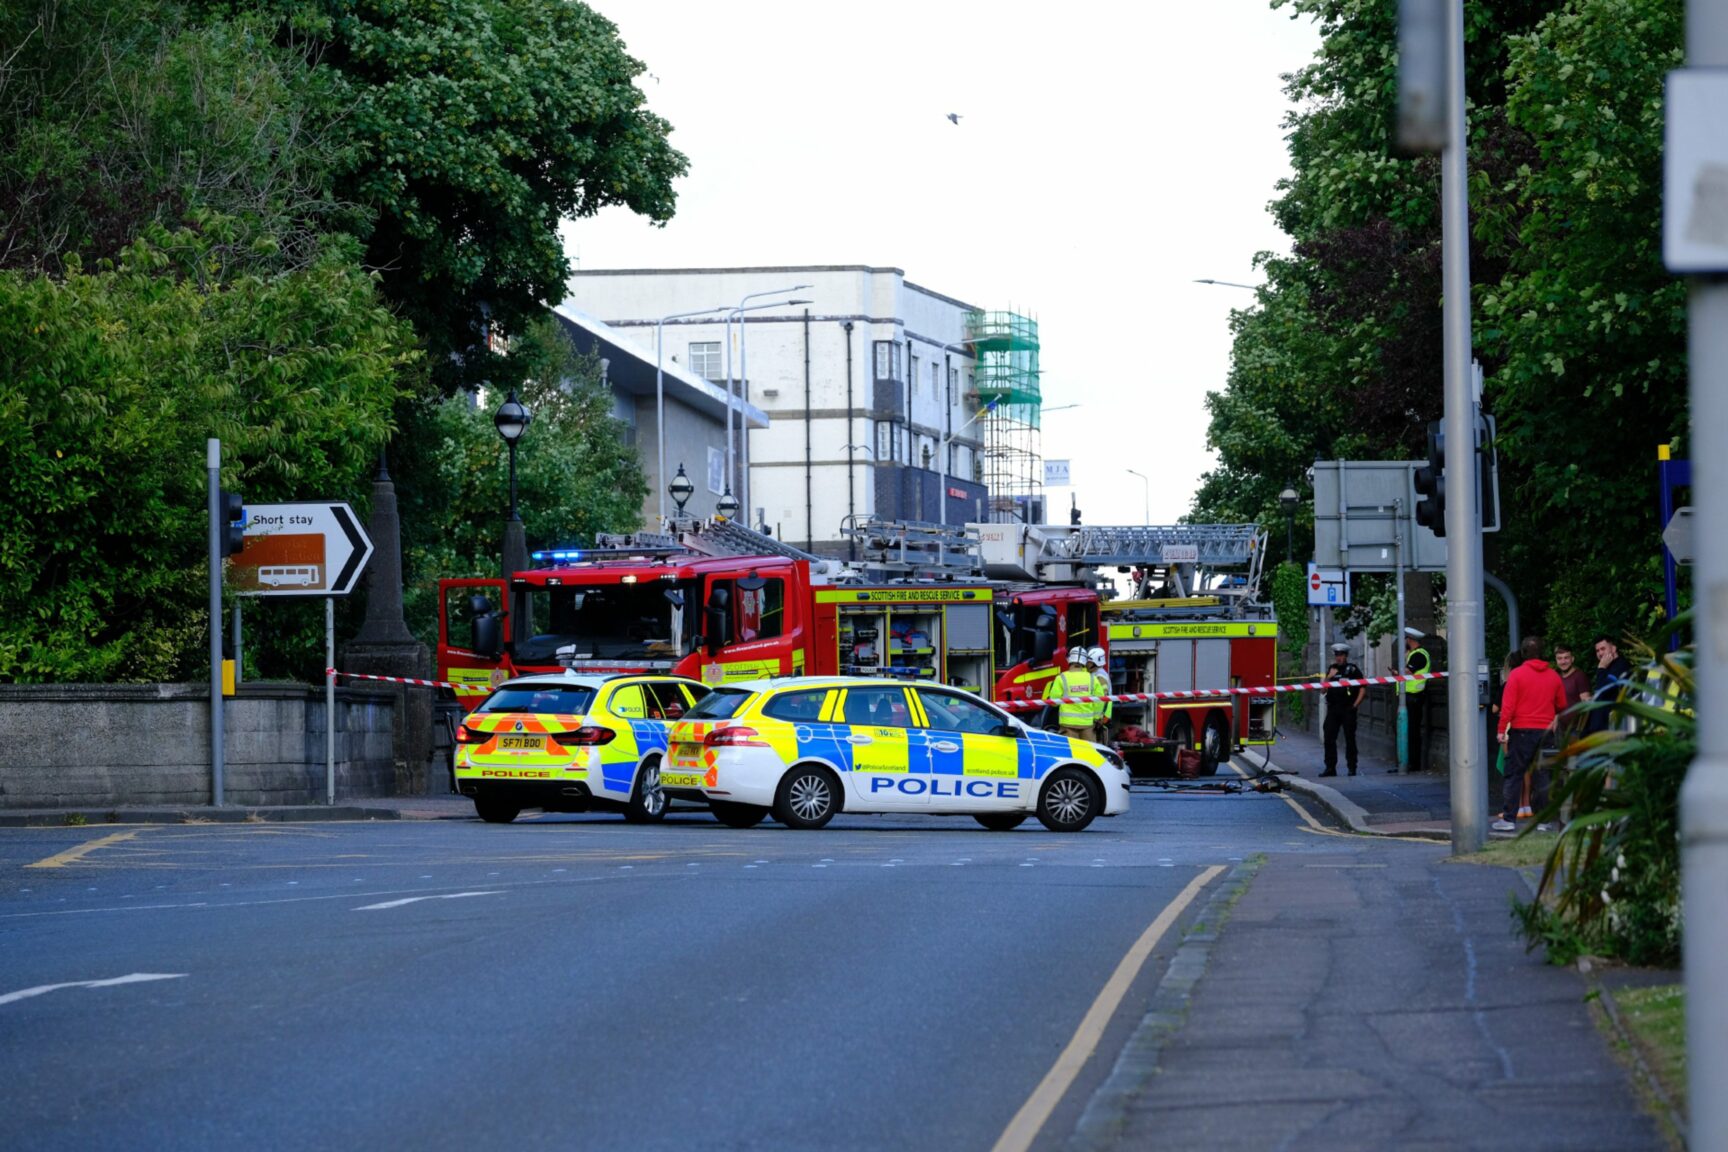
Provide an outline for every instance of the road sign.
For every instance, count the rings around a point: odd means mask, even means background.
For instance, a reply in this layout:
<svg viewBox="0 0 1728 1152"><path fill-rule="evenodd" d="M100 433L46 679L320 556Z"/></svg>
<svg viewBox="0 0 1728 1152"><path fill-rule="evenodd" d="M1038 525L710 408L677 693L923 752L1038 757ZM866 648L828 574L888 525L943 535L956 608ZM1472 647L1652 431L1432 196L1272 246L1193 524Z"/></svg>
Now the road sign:
<svg viewBox="0 0 1728 1152"><path fill-rule="evenodd" d="M1307 602L1310 606L1346 607L1350 605L1348 573L1339 569L1323 569L1311 562L1308 567Z"/></svg>
<svg viewBox="0 0 1728 1152"><path fill-rule="evenodd" d="M1694 560L1694 539L1691 513L1693 508L1687 506L1676 510L1663 531L1662 540L1677 564L1691 564Z"/></svg>
<svg viewBox="0 0 1728 1152"><path fill-rule="evenodd" d="M346 595L351 592L374 548L349 505L338 501L291 504L248 505L245 509L245 549L230 559L227 580L237 593L250 596Z"/></svg>

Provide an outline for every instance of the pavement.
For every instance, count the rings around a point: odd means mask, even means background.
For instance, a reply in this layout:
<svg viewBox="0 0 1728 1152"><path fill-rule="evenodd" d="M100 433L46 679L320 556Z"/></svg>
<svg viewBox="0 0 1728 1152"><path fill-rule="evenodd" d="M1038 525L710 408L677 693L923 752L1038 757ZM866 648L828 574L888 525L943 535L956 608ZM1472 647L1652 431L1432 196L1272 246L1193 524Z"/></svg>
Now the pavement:
<svg viewBox="0 0 1728 1152"><path fill-rule="evenodd" d="M1267 768L1284 774L1285 785L1317 801L1354 832L1370 835L1418 837L1445 840L1450 838L1450 777L1446 772L1396 773L1393 761L1363 754L1358 761L1358 775L1348 776L1341 749L1337 776L1321 779L1325 757L1321 737L1299 729L1281 731L1268 757L1255 750L1237 754L1236 762L1251 771Z"/></svg>

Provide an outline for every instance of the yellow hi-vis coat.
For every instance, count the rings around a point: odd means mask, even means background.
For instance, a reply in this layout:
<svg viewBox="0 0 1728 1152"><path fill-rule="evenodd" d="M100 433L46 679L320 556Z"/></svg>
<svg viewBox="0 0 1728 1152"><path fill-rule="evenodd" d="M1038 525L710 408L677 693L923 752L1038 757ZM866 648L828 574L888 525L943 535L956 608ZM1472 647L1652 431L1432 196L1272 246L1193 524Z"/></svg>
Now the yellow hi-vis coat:
<svg viewBox="0 0 1728 1152"><path fill-rule="evenodd" d="M1098 695L1098 687L1091 671L1081 666L1072 666L1048 683L1041 698L1050 699L1072 696ZM1064 727L1092 727L1105 713L1106 704L1100 703L1065 703L1059 705L1058 724Z"/></svg>
<svg viewBox="0 0 1728 1152"><path fill-rule="evenodd" d="M1409 653L1406 663L1406 673L1411 674L1422 674L1431 671L1431 658L1426 649L1419 646ZM1417 680L1404 683L1404 690L1407 696L1422 693L1426 688L1429 681Z"/></svg>

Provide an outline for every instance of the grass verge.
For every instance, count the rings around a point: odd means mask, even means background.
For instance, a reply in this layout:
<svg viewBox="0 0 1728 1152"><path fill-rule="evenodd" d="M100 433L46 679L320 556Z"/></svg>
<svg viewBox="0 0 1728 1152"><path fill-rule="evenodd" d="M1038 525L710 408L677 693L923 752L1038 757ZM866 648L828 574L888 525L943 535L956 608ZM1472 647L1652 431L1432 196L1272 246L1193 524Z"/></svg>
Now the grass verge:
<svg viewBox="0 0 1728 1152"><path fill-rule="evenodd" d="M1687 1079L1685 1037L1685 991L1682 983L1616 991L1614 997L1624 1024L1642 1051L1647 1064L1664 1091L1683 1115L1687 1110Z"/></svg>
<svg viewBox="0 0 1728 1152"><path fill-rule="evenodd" d="M1451 858L1454 862L1510 867L1540 866L1545 864L1558 838L1558 833L1533 833L1507 840L1490 841L1480 852Z"/></svg>

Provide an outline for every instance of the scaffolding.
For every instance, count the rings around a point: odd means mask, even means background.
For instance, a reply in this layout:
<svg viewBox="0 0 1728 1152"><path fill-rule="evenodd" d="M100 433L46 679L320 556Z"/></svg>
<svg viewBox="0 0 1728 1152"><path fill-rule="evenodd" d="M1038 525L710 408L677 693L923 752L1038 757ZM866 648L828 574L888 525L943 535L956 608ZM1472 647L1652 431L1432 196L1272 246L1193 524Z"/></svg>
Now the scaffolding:
<svg viewBox="0 0 1728 1152"><path fill-rule="evenodd" d="M967 317L967 342L975 354L974 396L981 408L990 406L982 421L984 427L981 477L989 495L991 522L1037 522L1041 520L1043 484L1040 437L1041 409L1038 326L1035 320L1011 311L971 312Z"/></svg>

